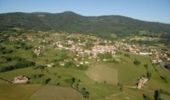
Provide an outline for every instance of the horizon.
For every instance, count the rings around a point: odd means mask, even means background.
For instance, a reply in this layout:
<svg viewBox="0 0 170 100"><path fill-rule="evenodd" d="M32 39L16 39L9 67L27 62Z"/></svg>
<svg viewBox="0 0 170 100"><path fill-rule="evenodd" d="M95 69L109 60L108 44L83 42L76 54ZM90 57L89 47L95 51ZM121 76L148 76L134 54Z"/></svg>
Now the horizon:
<svg viewBox="0 0 170 100"><path fill-rule="evenodd" d="M53 0L49 1L45 0L43 2L39 0L34 1L32 0L27 1L25 0L1 0L0 3L0 13L8 13L19 12L30 13L39 12L56 13L60 13L64 12L69 11L85 16L100 16L115 15L128 17L139 20L151 22L156 22L161 23L170 24L170 15L169 10L170 12L170 6L169 8L170 1L168 0L155 0L154 2L151 0L144 0L140 1L132 0L125 0L127 1L119 0L120 1L112 0L101 1L93 0L94 1L86 0L87 1L75 0L66 1L64 0Z"/></svg>
<svg viewBox="0 0 170 100"><path fill-rule="evenodd" d="M61 12L56 12L58 13L52 12L14 12L0 13L0 14L4 14L15 13L25 13L29 14L34 13L43 13L54 14L58 14L67 12L71 12L85 17L95 17L108 16L118 16L128 18L135 20L137 20L145 22L157 23L166 24L170 25L170 23L162 22L156 21L152 21L140 19L127 16L121 15L112 15L114 14L110 15L112 14L106 15L95 15L97 16L93 15L89 16L80 14L76 12L72 11L63 11Z"/></svg>

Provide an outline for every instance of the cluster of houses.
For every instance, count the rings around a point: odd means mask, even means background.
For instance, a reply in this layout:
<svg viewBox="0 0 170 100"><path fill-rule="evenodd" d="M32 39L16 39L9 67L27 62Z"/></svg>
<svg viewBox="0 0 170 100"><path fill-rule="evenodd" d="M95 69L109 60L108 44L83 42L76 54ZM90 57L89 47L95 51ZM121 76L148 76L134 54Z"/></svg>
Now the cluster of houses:
<svg viewBox="0 0 170 100"><path fill-rule="evenodd" d="M139 47L135 45L131 45L126 43L125 44L124 43L122 47L125 51L130 52L136 54L138 54L140 51Z"/></svg>
<svg viewBox="0 0 170 100"><path fill-rule="evenodd" d="M141 55L150 55L148 56L152 55L152 51L151 53L150 50L148 48L137 45L134 45L133 43L133 45L125 43L122 45L123 50L124 50L131 53Z"/></svg>
<svg viewBox="0 0 170 100"><path fill-rule="evenodd" d="M170 62L170 53L164 51L160 51L154 50L153 55L152 53L151 59L153 64L159 64L163 62Z"/></svg>
<svg viewBox="0 0 170 100"><path fill-rule="evenodd" d="M33 39L32 35L27 34L23 34L19 35L15 34L17 35L10 35L12 36L5 35L2 37L8 37L8 40L12 42L15 41L33 41Z"/></svg>
<svg viewBox="0 0 170 100"><path fill-rule="evenodd" d="M112 43L112 41L107 40L103 40L98 38L90 39L94 41L92 42L93 46L92 47L87 49L88 48L82 48L86 46L86 41L79 39L75 41L69 35L64 38L66 39L60 40L54 40L52 38L52 43L50 43L48 44L52 46L50 47L54 47L54 49L58 49L62 50L63 49L73 52L79 56L83 57L84 56L89 56L95 58L97 58L97 55L100 54L109 53L113 55L115 55L116 51L120 49L135 54L141 55L145 55L150 56L151 60L153 64L159 64L164 61L170 61L170 56L165 52L161 52L160 50L148 48L147 47L138 45L130 44L123 42L118 42ZM34 52L37 56L41 54L43 50L44 47L40 46L34 50ZM32 37L30 36L26 36L27 40L32 40ZM52 37L55 38L55 36ZM45 41L45 39L42 40ZM48 42L47 39L46 41ZM62 63L61 65L63 65ZM70 38L67 38L68 37Z"/></svg>
<svg viewBox="0 0 170 100"><path fill-rule="evenodd" d="M165 52L167 51L157 49L153 49L137 45L125 43L126 42L119 42L111 43L113 42L108 40L104 40L94 37L92 38L88 36L86 36L92 40L93 40L93 46L89 49L82 48L86 45L86 39L83 40L83 43L81 39L83 36L76 41L75 40L71 38L75 38L74 36L70 35L67 34L65 38L65 39L58 41L60 40L55 40L56 37L54 36L51 38L45 37L43 40L41 39L43 34L41 34L41 36L26 34L27 35L23 34L24 35L10 36L5 36L4 34L4 37L8 37L8 40L13 41L33 41L35 37L39 42L36 42L43 46L38 46L33 50L34 54L38 56L42 54L44 48L49 45L52 45L50 46L55 48L53 49L64 49L68 50L77 54L77 56L89 56L95 58L97 58L97 55L100 54L109 53L113 55L115 55L116 51L120 49L135 54L142 55L146 55L150 56L151 60L153 64L159 64L163 62L170 62L170 55L169 51ZM52 43L49 43L49 41L51 42L52 40ZM45 43L47 44L49 44L45 46ZM57 36L57 37L61 34L55 36ZM43 45L44 42L44 47Z"/></svg>
<svg viewBox="0 0 170 100"><path fill-rule="evenodd" d="M150 58L153 64L159 64L163 62L170 62L170 52L168 51L161 50L157 49L148 48L144 46L144 47L137 45L132 45L125 43L121 44L120 42L119 44L119 48L121 47L122 49L128 52L135 54L141 55L145 55L150 56Z"/></svg>
<svg viewBox="0 0 170 100"><path fill-rule="evenodd" d="M85 46L85 43L76 43L73 41L69 40L68 39L66 43L68 44L62 45L64 44L60 42L56 42L52 45L55 46L56 49L64 49L74 52L79 55L81 56L86 55L91 56L95 58L96 58L98 54L110 53L110 54L114 55L116 52L117 48L113 45L101 45L93 43L95 44L92 48L88 49L81 48L83 47L81 46Z"/></svg>
<svg viewBox="0 0 170 100"><path fill-rule="evenodd" d="M102 54L109 53L113 55L115 55L117 48L113 45L103 45L105 46L101 45L96 45L92 48L91 53L93 56L93 57L97 57L98 54Z"/></svg>

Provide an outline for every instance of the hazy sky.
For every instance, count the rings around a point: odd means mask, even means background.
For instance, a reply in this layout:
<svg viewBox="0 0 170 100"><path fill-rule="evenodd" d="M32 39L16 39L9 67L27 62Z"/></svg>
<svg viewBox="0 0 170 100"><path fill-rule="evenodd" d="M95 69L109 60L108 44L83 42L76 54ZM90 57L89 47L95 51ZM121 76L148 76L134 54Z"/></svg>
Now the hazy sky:
<svg viewBox="0 0 170 100"><path fill-rule="evenodd" d="M148 21L155 21L159 22L170 23L170 0L0 0L0 13L13 12L48 12L57 13L65 11L72 11L78 13L82 15L90 16L107 15L120 15L127 16L131 17Z"/></svg>

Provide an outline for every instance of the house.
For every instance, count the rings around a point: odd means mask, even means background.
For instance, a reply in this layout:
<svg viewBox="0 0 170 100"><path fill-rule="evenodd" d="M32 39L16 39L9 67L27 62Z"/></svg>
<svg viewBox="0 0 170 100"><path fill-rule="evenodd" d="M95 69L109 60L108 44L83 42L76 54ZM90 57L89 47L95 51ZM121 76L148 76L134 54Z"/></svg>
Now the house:
<svg viewBox="0 0 170 100"><path fill-rule="evenodd" d="M12 81L12 83L17 84L21 84L28 83L29 80L28 77L27 77L23 75L19 75L21 76L14 77Z"/></svg>
<svg viewBox="0 0 170 100"><path fill-rule="evenodd" d="M143 77L142 77L138 80L137 87L135 88L140 89L147 83L148 79L149 78Z"/></svg>
<svg viewBox="0 0 170 100"><path fill-rule="evenodd" d="M139 52L140 55L152 55L152 53L150 52Z"/></svg>
<svg viewBox="0 0 170 100"><path fill-rule="evenodd" d="M52 63L51 63L46 65L48 66L46 67L50 68L54 66L56 64Z"/></svg>
<svg viewBox="0 0 170 100"><path fill-rule="evenodd" d="M40 46L38 47L35 49L34 49L33 53L34 51L34 55L35 54L38 56L41 54L44 48L44 46Z"/></svg>

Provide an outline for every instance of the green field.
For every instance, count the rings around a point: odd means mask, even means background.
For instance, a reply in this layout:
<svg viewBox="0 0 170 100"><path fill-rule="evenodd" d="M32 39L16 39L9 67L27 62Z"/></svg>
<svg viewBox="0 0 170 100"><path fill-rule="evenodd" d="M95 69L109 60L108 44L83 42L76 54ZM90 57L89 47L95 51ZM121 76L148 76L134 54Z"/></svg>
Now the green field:
<svg viewBox="0 0 170 100"><path fill-rule="evenodd" d="M20 85L15 85L7 83L5 83L1 81L0 82L0 100L28 100L32 94L34 94L38 89L42 87L41 85L36 84Z"/></svg>
<svg viewBox="0 0 170 100"><path fill-rule="evenodd" d="M45 86L43 87L37 91L31 96L29 100L50 100L48 99L53 100L83 100L83 98L80 93L73 89L72 88L64 87L49 86Z"/></svg>
<svg viewBox="0 0 170 100"><path fill-rule="evenodd" d="M161 80L160 75L168 76L169 72L165 69L163 69L157 66L155 66L158 71L156 71L152 68L150 68L152 71L152 77L144 89L140 90L135 89L131 88L131 87L135 85L137 78L146 73L146 69L142 65L148 61L146 57L133 55L130 59L133 59L133 57L143 60L143 64L142 64L138 66L134 65L130 60L126 60L130 58L128 58L124 57L123 62L124 60L124 64L116 63L105 63L107 62L101 63L101 62L97 64L91 65L92 69L91 70L90 66L86 73L86 71L82 70L78 70L75 68L64 68L60 67L48 68L48 72L42 72L46 75L45 76L44 78L36 79L32 79L32 83L41 83L46 77L50 77L52 79L49 84L56 85L59 83L63 86L69 87L70 86L67 80L72 79L70 78L74 77L81 80L80 84L80 88L82 87L86 87L86 88L90 93L90 98L93 100L114 100L112 99L121 100L128 99L139 100L143 100L142 94L146 94L151 97L153 98L153 93L155 89L162 89L165 91L170 92L169 89L169 84L164 82L165 81ZM15 94L16 96L18 95L23 97L19 100L23 100L22 98L30 98L30 96L42 86L38 85L16 85L4 84L2 81L0 84L1 91L0 96L3 100L10 100L10 98L15 98ZM41 73L41 71L30 68L25 68L21 69L16 70L3 73L0 73L0 76L9 79L19 75L26 75L30 76L33 74ZM117 70L118 74L117 82L123 85L123 91L124 92L120 91L119 86L116 85L118 84L111 84L107 81L111 79L116 79L115 78L115 70ZM99 72L107 74L103 76L103 80L102 78L98 80L94 80L91 76L87 75L87 72L91 72L90 73L94 72L96 74L101 75L103 74L97 73ZM166 94L162 94L162 97L166 100L170 97ZM97 68L99 67L102 68L106 67L106 69L102 70ZM31 99L36 100L40 100L38 99L34 99L37 97ZM44 94L40 92L41 93L36 95L39 95ZM20 91L25 90L25 93ZM169 77L167 81L170 81ZM116 81L114 80L110 80L114 82ZM111 77L107 76L108 75L112 76ZM109 77L110 79L106 79ZM16 98L16 100L18 100L17 97ZM56 90L53 91L57 91L57 88ZM60 78L57 77L60 76ZM61 98L63 97L58 97Z"/></svg>
<svg viewBox="0 0 170 100"><path fill-rule="evenodd" d="M103 83L105 82L109 84L116 85L118 82L118 74L117 69L116 71L113 67L112 69L111 66L104 64L100 64L101 63L97 64L94 64L90 66L86 73L88 77L97 82Z"/></svg>

